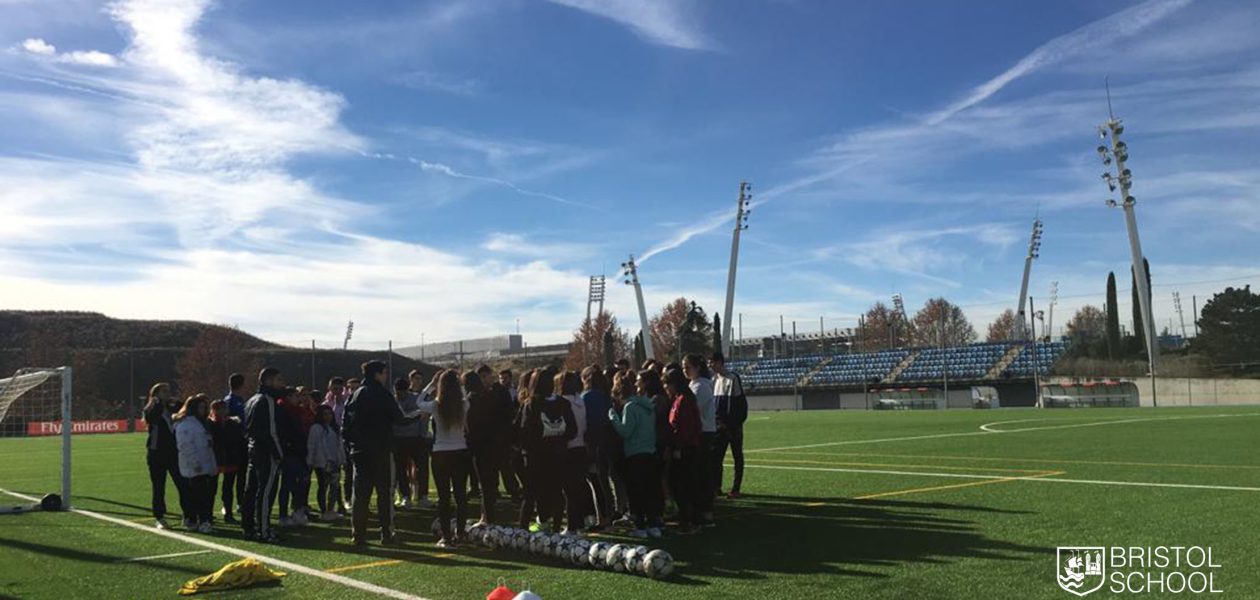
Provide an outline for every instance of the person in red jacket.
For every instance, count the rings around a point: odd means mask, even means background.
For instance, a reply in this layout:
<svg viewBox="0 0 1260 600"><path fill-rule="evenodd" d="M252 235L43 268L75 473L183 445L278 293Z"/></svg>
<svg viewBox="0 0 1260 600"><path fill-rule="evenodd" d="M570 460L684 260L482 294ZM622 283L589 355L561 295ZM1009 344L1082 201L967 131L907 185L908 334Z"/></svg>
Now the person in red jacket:
<svg viewBox="0 0 1260 600"><path fill-rule="evenodd" d="M678 507L679 533L683 535L694 534L700 530L698 511L701 459L700 455L701 439L701 427L700 414L696 398L691 390L687 379L681 369L673 369L666 372L665 381L667 394L674 400L669 413L671 466L670 475L672 492Z"/></svg>

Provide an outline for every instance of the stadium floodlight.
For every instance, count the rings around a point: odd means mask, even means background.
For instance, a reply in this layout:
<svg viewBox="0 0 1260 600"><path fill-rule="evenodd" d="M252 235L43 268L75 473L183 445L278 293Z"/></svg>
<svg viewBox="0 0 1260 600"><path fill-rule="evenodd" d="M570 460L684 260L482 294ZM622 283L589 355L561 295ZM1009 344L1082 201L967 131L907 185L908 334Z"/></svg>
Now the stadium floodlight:
<svg viewBox="0 0 1260 600"><path fill-rule="evenodd" d="M737 268L740 237L742 231L748 229L748 217L752 195L752 185L745 181L740 183L739 193L733 231L725 301L721 334L723 347L718 349L726 355L730 354L732 341L732 318Z"/></svg>
<svg viewBox="0 0 1260 600"><path fill-rule="evenodd" d="M1108 207L1120 207L1124 210L1127 233L1129 238L1133 272L1137 287L1139 309L1143 319L1145 341L1147 346L1149 371L1152 382L1152 405L1157 406L1156 387L1155 383L1159 350L1151 304L1150 291L1135 213L1136 198L1129 193L1132 183L1132 171L1125 165L1128 158L1128 146L1120 137L1124 130L1122 122L1110 114L1108 121L1099 127L1100 135L1105 142L1109 142L1111 156L1115 162L1115 177L1109 172L1104 179L1111 190L1115 191L1111 184L1113 179L1118 186L1121 203L1109 198L1106 202ZM1104 165L1110 165L1110 158L1103 153Z"/></svg>
<svg viewBox="0 0 1260 600"><path fill-rule="evenodd" d="M637 266L633 255L630 255L629 260L621 264L625 284L633 286L636 296L637 306L641 324L641 332L646 358L651 359L656 358L643 295L637 272Z"/></svg>
<svg viewBox="0 0 1260 600"><path fill-rule="evenodd" d="M1023 340L1028 338L1027 319L1025 309L1028 296L1028 289L1033 261L1038 258L1044 229L1042 221L1037 217L1033 222L1021 282L1019 301L1016 312L1015 339Z"/></svg>

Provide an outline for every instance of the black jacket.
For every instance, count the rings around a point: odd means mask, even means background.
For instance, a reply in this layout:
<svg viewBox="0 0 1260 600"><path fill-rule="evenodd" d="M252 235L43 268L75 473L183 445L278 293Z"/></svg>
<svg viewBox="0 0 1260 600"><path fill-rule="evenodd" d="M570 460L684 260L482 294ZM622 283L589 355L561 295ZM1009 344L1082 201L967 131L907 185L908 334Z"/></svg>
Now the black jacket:
<svg viewBox="0 0 1260 600"><path fill-rule="evenodd" d="M174 433L168 418L167 407L160 401L146 408L143 415L148 430L146 444L148 461L155 464L178 466L178 453Z"/></svg>
<svg viewBox="0 0 1260 600"><path fill-rule="evenodd" d="M278 414L282 412L276 405L275 394L273 390L262 389L246 402L245 417L243 423L249 451L254 456L271 456L277 460L282 459L284 455L277 429L277 420L285 417Z"/></svg>
<svg viewBox="0 0 1260 600"><path fill-rule="evenodd" d="M747 419L749 410L747 397L744 391L742 380L738 374L732 371L726 376L733 379L735 383L733 390L735 393L728 398L724 397L716 399L716 419L725 429L740 430Z"/></svg>
<svg viewBox="0 0 1260 600"><path fill-rule="evenodd" d="M221 422L210 421L209 425L214 443L216 461L220 467L244 467L247 461L247 444L245 439L243 425L236 419L231 417Z"/></svg>
<svg viewBox="0 0 1260 600"><path fill-rule="evenodd" d="M397 401L383 385L373 379L369 379L356 391L345 407L343 419L343 435L348 451L352 454L373 453L377 452L390 453L393 437L393 426L411 421L419 417L407 418L402 411Z"/></svg>

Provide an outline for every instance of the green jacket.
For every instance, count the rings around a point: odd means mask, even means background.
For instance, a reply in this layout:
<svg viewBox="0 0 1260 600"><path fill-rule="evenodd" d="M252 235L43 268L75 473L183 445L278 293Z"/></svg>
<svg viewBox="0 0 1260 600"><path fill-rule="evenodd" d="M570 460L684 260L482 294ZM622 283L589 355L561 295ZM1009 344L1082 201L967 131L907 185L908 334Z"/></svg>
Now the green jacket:
<svg viewBox="0 0 1260 600"><path fill-rule="evenodd" d="M653 402L650 398L639 396L633 396L627 402L619 415L611 408L609 412L611 424L623 441L625 456L631 456L654 453L656 448L655 409Z"/></svg>

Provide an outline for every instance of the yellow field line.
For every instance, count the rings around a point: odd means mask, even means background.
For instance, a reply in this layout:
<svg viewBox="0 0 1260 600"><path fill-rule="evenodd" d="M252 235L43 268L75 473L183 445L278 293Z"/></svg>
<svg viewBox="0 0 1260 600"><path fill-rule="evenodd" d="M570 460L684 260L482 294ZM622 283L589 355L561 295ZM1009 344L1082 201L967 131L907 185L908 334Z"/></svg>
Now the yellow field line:
<svg viewBox="0 0 1260 600"><path fill-rule="evenodd" d="M1055 464L1074 464L1116 466L1134 466L1188 468L1219 469L1255 469L1260 470L1260 465L1233 465L1136 462L1114 461L1099 461L1060 459L1047 459L1004 457L983 457L940 455L914 455L870 453L820 452L800 451L780 451L775 454L809 455L822 456L859 456L929 459L987 461L1048 463Z"/></svg>
<svg viewBox="0 0 1260 600"><path fill-rule="evenodd" d="M814 464L836 466L881 467L903 467L939 469L965 471L996 471L1026 473L1041 473L1045 470L1031 469L993 468L981 467L955 467L940 465L930 465L895 463L874 463L800 460L786 459L770 459L758 457L752 457L745 460L770 463L805 464Z"/></svg>
<svg viewBox="0 0 1260 600"><path fill-rule="evenodd" d="M1066 471L1046 471L1035 475L983 480L979 481L956 484L916 488L871 494L853 497L855 499L862 500L936 491L964 488L1035 478L1066 474Z"/></svg>
<svg viewBox="0 0 1260 600"><path fill-rule="evenodd" d="M324 571L328 573L338 573L356 570L383 566L387 566L401 563L404 561L394 559L396 560L389 560L379 561L326 569Z"/></svg>

